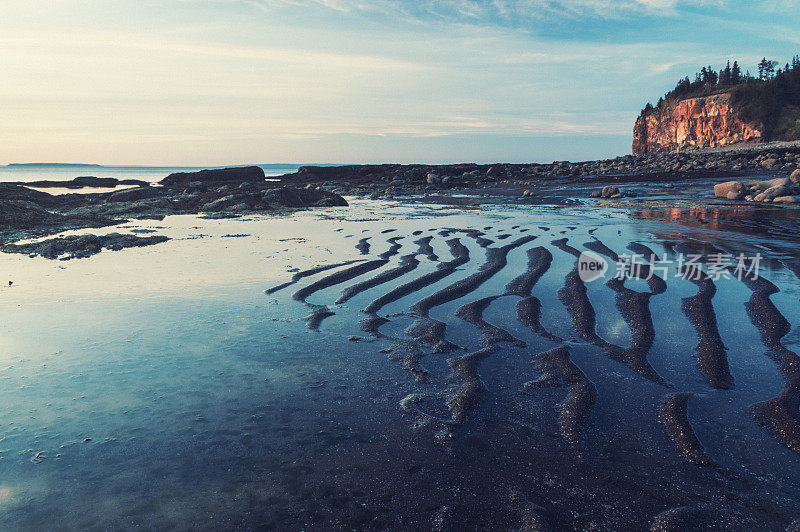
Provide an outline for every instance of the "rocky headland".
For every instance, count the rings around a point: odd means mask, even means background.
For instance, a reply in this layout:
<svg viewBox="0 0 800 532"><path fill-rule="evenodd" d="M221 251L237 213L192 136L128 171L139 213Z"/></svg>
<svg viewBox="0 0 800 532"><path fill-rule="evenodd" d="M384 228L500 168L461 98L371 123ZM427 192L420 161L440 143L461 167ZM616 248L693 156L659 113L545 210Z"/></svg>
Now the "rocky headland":
<svg viewBox="0 0 800 532"><path fill-rule="evenodd" d="M790 64L776 70L778 62L765 59L759 64L758 77L743 72L736 61L717 72L711 67L704 67L695 75L694 82L688 77L681 78L673 89L660 98L655 106L648 103L634 124L632 152L638 154L657 152L675 152L777 141L794 141L800 139L800 56L795 56Z"/></svg>
<svg viewBox="0 0 800 532"><path fill-rule="evenodd" d="M708 96L668 102L639 117L634 125L632 150L635 155L652 152L668 152L720 147L736 144L750 144L762 142L764 134L760 125L748 124L733 106L729 92Z"/></svg>

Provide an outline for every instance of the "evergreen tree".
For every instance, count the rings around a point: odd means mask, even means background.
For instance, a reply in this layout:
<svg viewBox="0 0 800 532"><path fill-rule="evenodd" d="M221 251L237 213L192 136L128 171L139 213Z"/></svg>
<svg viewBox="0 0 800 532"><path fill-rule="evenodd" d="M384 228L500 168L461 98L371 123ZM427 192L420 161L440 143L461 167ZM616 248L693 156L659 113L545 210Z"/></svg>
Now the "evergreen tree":
<svg viewBox="0 0 800 532"><path fill-rule="evenodd" d="M733 84L739 84L742 80L742 76L741 69L739 66L737 61L734 61L733 66L731 71L731 75L730 82Z"/></svg>

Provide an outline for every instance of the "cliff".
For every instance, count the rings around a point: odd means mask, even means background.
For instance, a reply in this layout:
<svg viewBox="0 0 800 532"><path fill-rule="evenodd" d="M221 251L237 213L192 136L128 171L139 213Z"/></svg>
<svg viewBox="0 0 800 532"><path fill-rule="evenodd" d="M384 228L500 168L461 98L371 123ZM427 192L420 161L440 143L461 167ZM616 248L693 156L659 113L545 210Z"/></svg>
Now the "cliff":
<svg viewBox="0 0 800 532"><path fill-rule="evenodd" d="M737 110L731 104L731 96L728 92L708 96L668 101L658 107L645 112L638 118L634 127L632 150L634 155L653 152L670 152L717 147L740 143L757 143L764 140L763 128L745 121Z"/></svg>

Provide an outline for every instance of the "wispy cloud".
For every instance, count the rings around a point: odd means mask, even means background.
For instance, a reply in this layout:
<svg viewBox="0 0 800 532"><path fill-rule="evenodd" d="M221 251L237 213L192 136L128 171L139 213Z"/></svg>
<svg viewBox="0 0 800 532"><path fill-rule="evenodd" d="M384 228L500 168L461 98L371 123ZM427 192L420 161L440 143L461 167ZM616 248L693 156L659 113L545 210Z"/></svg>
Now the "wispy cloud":
<svg viewBox="0 0 800 532"><path fill-rule="evenodd" d="M760 57L790 58L798 41L796 1L771 0L742 8L714 0L154 0L138 3L121 0L5 0L0 27L1 64L7 83L1 84L0 159L84 159L106 162L217 164L246 161L293 160L346 162L390 160L545 160L621 154L629 150L631 125L642 105L669 90L677 79L709 63L719 68L730 57L749 69ZM778 27L767 10L784 10Z"/></svg>
<svg viewBox="0 0 800 532"><path fill-rule="evenodd" d="M515 21L556 16L571 18L579 17L616 18L646 14L667 16L673 14L678 7L703 7L723 4L725 0L426 0L411 2L403 0L242 0L266 9L283 6L298 6L310 8L325 8L344 13L386 14L411 17L448 17L470 21L481 20L486 21L497 20ZM793 0L770 0L774 3L793 3Z"/></svg>

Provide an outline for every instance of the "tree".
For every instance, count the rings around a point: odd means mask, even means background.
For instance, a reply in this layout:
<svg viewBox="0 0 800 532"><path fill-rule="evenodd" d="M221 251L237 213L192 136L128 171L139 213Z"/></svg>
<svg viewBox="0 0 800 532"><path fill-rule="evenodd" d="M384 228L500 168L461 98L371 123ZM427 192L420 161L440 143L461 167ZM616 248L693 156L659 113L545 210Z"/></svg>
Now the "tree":
<svg viewBox="0 0 800 532"><path fill-rule="evenodd" d="M719 85L729 85L732 81L732 70L730 60L728 60L726 67L719 72Z"/></svg>
<svg viewBox="0 0 800 532"><path fill-rule="evenodd" d="M734 61L733 66L731 71L731 75L730 82L733 84L739 84L742 80L742 73L737 61Z"/></svg>
<svg viewBox="0 0 800 532"><path fill-rule="evenodd" d="M778 63L777 61L769 60L763 58L759 63L758 67L759 75L759 80L765 81L771 79L775 76L775 69Z"/></svg>

